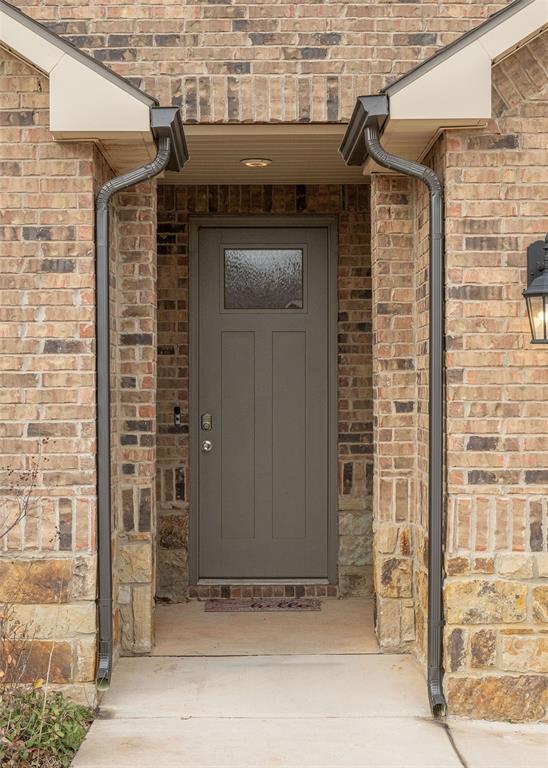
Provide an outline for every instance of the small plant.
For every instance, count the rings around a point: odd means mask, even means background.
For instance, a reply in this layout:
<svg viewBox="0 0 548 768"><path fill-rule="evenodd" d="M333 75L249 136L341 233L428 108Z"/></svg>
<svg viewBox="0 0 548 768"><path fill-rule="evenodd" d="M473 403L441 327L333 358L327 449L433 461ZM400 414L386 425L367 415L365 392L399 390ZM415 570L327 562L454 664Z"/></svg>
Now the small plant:
<svg viewBox="0 0 548 768"><path fill-rule="evenodd" d="M30 623L24 625L17 617L16 607L20 599L24 584L23 578L20 584L13 583L9 592L0 604L0 696L5 696L8 690L16 687L24 678L33 636L33 629ZM4 501L0 506L0 554L3 549L10 533L34 514L36 502L36 490L42 463L48 460L43 458L43 450L48 446L48 437L39 442L39 455L27 457L28 468L16 471L12 466L0 467L0 475L6 487L0 488ZM10 516L5 500L16 501L16 512ZM29 560L27 572L32 568L33 562Z"/></svg>
<svg viewBox="0 0 548 768"><path fill-rule="evenodd" d="M28 467L22 470L17 470L11 466L1 467L2 481L6 485L1 489L5 499L13 498L17 504L17 510L11 518L6 514L2 515L3 519L0 531L0 539L7 539L9 533L18 526L26 518L30 518L34 513L34 506L36 502L35 493L42 464L47 462L49 458L43 458L43 452L48 446L49 438L43 438L38 445L38 454L28 458Z"/></svg>
<svg viewBox="0 0 548 768"><path fill-rule="evenodd" d="M59 692L45 692L39 687L13 689L5 693L0 693L0 764L4 768L68 768L84 738L93 718L93 712L88 708L65 699Z"/></svg>

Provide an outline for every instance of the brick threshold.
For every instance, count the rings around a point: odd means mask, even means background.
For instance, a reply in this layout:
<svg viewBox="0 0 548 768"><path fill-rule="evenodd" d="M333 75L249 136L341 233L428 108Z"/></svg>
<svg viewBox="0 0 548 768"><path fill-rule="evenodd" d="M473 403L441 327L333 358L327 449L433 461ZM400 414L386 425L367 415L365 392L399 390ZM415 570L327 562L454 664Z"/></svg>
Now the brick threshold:
<svg viewBox="0 0 548 768"><path fill-rule="evenodd" d="M324 583L292 583L280 584L264 583L256 584L248 583L244 584L232 583L200 584L188 587L188 597L192 599L225 598L229 599L240 598L295 597L339 597L338 586Z"/></svg>
<svg viewBox="0 0 548 768"><path fill-rule="evenodd" d="M307 586L314 585L329 585L329 580L324 578L312 579L210 579L204 578L198 580L197 585L200 586L282 586L292 586L303 585Z"/></svg>

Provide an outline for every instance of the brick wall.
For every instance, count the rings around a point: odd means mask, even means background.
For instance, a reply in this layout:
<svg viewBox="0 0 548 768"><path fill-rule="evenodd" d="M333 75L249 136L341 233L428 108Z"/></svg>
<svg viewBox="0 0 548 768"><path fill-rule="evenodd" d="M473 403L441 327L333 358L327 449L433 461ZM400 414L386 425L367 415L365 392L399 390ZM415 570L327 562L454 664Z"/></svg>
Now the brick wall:
<svg viewBox="0 0 548 768"><path fill-rule="evenodd" d="M159 504L158 595L163 599L180 600L187 594L188 478L188 216L194 214L220 213L329 214L337 214L339 218L339 256L338 279L339 309L339 524L340 530L339 585L342 594L370 595L372 590L371 567L372 461L371 330L369 187L363 186L321 186L159 187L158 268L158 490ZM173 425L173 405L180 405L182 412L181 427Z"/></svg>
<svg viewBox="0 0 548 768"><path fill-rule="evenodd" d="M548 229L546 147L548 131L547 82L548 38L545 34L493 68L494 117L484 131L448 133L445 160L447 203L447 420L448 506L446 606L447 616L447 687L451 709L459 714L518 720L542 717L548 668L546 630L548 598L547 539L548 445L546 439L546 418L548 414L548 355L544 349L530 345L530 333L522 291L526 286L526 248L533 240L542 239Z"/></svg>
<svg viewBox="0 0 548 768"><path fill-rule="evenodd" d="M93 696L95 650L95 448L93 203L94 155L91 145L53 142L48 130L48 83L46 78L0 47L0 218L1 288L0 292L2 349L0 377L0 443L2 482L0 525L10 533L0 539L0 602L17 602L16 613L34 639L26 674L28 678L45 677L51 653L51 680L56 684L74 681L81 695ZM27 473L36 464L36 480L29 495L23 491L29 484ZM29 500L27 514L17 523L22 495Z"/></svg>
<svg viewBox="0 0 548 768"><path fill-rule="evenodd" d="M468 716L515 720L540 719L545 711L548 650L545 637L547 620L548 448L546 441L547 353L532 344L522 291L526 284L526 247L548 230L545 199L547 130L546 71L547 35L542 36L493 68L495 118L483 130L450 132L439 140L425 161L446 179L446 394L447 400L445 646L446 690L451 713ZM428 276L428 199L424 185L398 177L378 175L372 181L373 370L375 428L374 543L377 632L382 646L390 648L410 646L422 661L426 651L427 552ZM396 413L403 390L409 411L406 419ZM411 521L411 553L400 544Z"/></svg>
<svg viewBox="0 0 548 768"><path fill-rule="evenodd" d="M450 132L439 140L425 161L446 180L446 376L447 418L446 495L447 521L445 611L447 620L445 651L446 683L450 712L462 715L515 720L536 719L544 713L548 659L545 631L547 616L547 484L548 448L545 435L548 357L545 351L530 344L530 330L521 293L526 284L526 247L548 229L545 199L548 112L546 108L546 34L493 68L495 117L484 130ZM422 661L426 653L428 408L428 197L424 185L396 176L374 176L372 197L373 349L375 480L375 578L378 636L384 647L405 647L406 641ZM407 420L396 414L403 386L409 403ZM404 551L400 542L411 520L412 552ZM409 613L412 604L414 629Z"/></svg>
<svg viewBox="0 0 548 768"><path fill-rule="evenodd" d="M161 3L63 0L39 3L34 0L15 0L15 5L134 82L165 104L180 104L185 122L263 121L268 122L332 122L349 118L358 95L377 92L385 85L507 4L507 0L497 2L416 0L396 3L391 0L358 0L343 2L269 0L263 3L250 0L167 0Z"/></svg>
<svg viewBox="0 0 548 768"><path fill-rule="evenodd" d="M19 601L16 613L36 639L27 669L29 677L45 676L51 652L53 683L75 683L74 695L94 697L96 611L95 604L96 541L95 408L95 348L94 195L113 172L93 144L55 143L48 132L48 79L0 48L1 213L2 287L2 430L0 438L3 485L0 525L10 533L0 538L1 601ZM111 207L111 388L112 506L116 652L144 652L152 647L152 615L154 588L153 544L155 525L156 248L155 185L147 183L117 197ZM30 497L28 514L12 528L24 500L21 496L35 465L36 482Z"/></svg>
<svg viewBox="0 0 548 768"><path fill-rule="evenodd" d="M159 596L180 600L186 592L186 540L188 528L188 451L187 224L191 213L338 213L340 221L339 288L339 456L340 578L342 593L371 593L371 520L374 494L377 627L382 645L425 653L427 393L426 195L422 186L382 174L373 181L372 287L370 274L367 187L161 187L158 276L155 257L155 187L151 182L119 197L114 210L112 283L114 528L116 629L123 652L145 652L151 648L156 505L159 510ZM484 130L448 133L430 158L447 180L447 521L446 646L447 692L453 713L531 720L540 715L546 674L547 550L546 354L531 346L523 298L526 245L546 233L546 36L496 65L494 72L494 118ZM41 452L30 513L1 540L0 600L24 584L16 611L23 621L35 619L31 676L40 676L51 652L54 683L72 682L92 697L95 631L95 455L93 191L111 172L92 145L53 142L47 128L48 80L4 51L0 51L0 121L2 289L1 450L4 465L21 474ZM261 121L334 121L348 119L357 93L373 92L507 3L458 2L218 2L43 4L20 0L17 5L165 102L180 104L186 122ZM16 518L19 501L4 468L3 526ZM183 427L173 429L172 405L183 407Z"/></svg>

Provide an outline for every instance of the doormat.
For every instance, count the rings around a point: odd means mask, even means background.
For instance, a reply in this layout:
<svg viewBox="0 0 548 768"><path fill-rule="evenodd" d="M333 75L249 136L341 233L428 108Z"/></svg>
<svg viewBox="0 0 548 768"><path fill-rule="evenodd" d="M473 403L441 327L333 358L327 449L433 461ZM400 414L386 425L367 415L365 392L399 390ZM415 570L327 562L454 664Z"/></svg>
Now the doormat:
<svg viewBox="0 0 548 768"><path fill-rule="evenodd" d="M233 599L224 598L226 599L208 599L205 604L205 612L275 612L298 611L317 611L321 610L321 600L317 599L301 598L287 598Z"/></svg>

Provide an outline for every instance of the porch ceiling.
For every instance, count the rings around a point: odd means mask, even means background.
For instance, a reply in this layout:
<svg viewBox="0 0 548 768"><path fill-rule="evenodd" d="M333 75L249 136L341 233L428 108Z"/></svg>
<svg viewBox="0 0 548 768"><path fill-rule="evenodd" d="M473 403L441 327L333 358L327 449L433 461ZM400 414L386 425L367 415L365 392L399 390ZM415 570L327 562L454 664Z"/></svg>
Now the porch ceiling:
<svg viewBox="0 0 548 768"><path fill-rule="evenodd" d="M353 183L368 183L360 168L346 166L338 151L346 126L341 124L266 124L244 125L221 124L217 125L185 125L185 133L191 158L180 173L165 173L161 183L176 184L266 184L330 183L334 184ZM251 157L269 158L273 161L269 166L257 169L242 166L240 159Z"/></svg>

